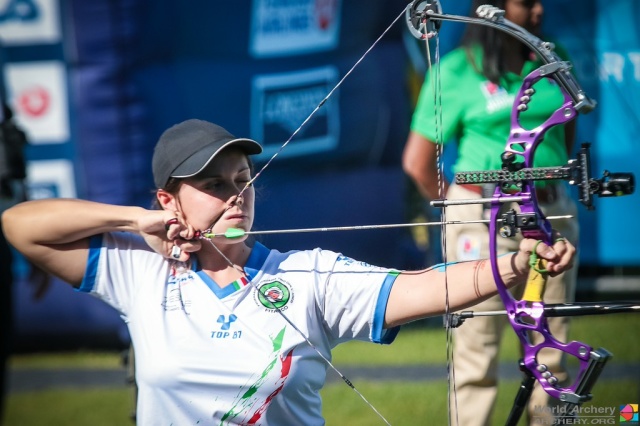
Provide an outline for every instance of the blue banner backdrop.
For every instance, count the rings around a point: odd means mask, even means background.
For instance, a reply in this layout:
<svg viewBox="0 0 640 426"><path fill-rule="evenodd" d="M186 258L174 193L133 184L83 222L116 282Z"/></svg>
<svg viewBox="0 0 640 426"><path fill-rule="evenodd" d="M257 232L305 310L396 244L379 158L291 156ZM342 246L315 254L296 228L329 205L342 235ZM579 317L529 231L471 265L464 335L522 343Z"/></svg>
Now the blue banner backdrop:
<svg viewBox="0 0 640 426"><path fill-rule="evenodd" d="M234 133L259 138L267 148L257 165L263 163L290 135L407 4L404 0L396 0L372 7L371 2L351 0L241 0L230 2L194 1L187 5L169 1L127 0L33 0L11 1L0 12L0 37L3 43L3 65L8 97L31 137L30 156L32 196L73 196L110 203L150 206L153 188L150 165L153 146L163 129L184 119L195 117L220 123ZM406 218L406 179L399 165L413 106L406 75L418 56L404 37L405 30L402 18L258 182L258 229L263 229L405 222ZM579 80L600 105L594 113L579 118L578 141L594 142L594 170L640 171L634 150L640 130L640 36L637 24L640 17L640 3L633 0L587 0L580 2L557 0L544 2L546 9L545 31L569 51ZM631 219L631 209L639 205L637 196L597 200L596 212L581 211L581 263L603 266L640 265L635 239L640 233L640 223ZM419 264L407 230L389 230L276 236L264 240L278 249L326 247L372 263L401 267ZM116 313L72 306L87 303L78 295L56 285L37 307L23 288L18 292L20 313L17 322L23 332L42 332L42 323L59 331L72 323L94 329L106 326L124 341L127 335ZM457 44L463 25L445 22L442 31L442 54ZM467 14L469 1L443 1L447 13ZM62 307L78 316L55 316L56 327L50 313Z"/></svg>

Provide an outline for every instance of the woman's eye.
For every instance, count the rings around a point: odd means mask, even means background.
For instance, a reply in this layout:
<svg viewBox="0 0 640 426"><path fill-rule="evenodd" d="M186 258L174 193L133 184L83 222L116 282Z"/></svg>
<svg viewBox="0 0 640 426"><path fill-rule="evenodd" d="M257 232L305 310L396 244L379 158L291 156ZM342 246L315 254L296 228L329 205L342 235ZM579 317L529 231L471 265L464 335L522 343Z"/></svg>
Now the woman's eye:
<svg viewBox="0 0 640 426"><path fill-rule="evenodd" d="M246 184L251 181L251 176L249 175L245 175L237 177L236 181L239 183Z"/></svg>
<svg viewBox="0 0 640 426"><path fill-rule="evenodd" d="M204 186L205 189L212 190L218 189L222 187L222 183L218 181L209 181L211 182L207 182Z"/></svg>

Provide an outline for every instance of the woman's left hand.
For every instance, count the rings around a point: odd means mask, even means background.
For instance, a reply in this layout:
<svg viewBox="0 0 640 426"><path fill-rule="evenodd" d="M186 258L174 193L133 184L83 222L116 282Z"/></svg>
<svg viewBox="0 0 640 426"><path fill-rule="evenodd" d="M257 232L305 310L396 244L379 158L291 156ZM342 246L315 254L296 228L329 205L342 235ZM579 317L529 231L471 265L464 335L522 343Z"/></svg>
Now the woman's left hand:
<svg viewBox="0 0 640 426"><path fill-rule="evenodd" d="M533 239L523 239L520 245L519 250L515 259L515 267L518 272L525 273L529 268L529 259L534 250L538 257L547 260L546 268L550 276L555 276L573 267L573 263L576 253L576 248L566 239L556 234L555 243L551 247L544 243Z"/></svg>

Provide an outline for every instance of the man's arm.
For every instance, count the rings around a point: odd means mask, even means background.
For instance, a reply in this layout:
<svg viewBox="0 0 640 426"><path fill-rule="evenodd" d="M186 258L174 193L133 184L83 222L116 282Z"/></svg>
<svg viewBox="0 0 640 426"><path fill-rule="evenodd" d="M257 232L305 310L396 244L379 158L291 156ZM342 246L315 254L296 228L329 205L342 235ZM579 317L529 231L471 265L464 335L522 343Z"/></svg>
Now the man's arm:
<svg viewBox="0 0 640 426"><path fill-rule="evenodd" d="M440 192L440 183L438 177L437 152L438 145L415 131L411 131L404 149L402 161L404 171L413 181L422 195L425 199L433 200L444 196L449 185L444 176L440 176L444 181L443 193Z"/></svg>

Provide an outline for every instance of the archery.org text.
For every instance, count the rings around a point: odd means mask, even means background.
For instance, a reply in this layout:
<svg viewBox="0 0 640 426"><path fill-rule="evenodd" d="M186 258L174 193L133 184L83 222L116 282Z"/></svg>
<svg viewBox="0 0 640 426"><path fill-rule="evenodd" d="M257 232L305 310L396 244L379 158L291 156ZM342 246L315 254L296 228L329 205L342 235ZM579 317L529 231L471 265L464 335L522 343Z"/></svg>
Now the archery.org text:
<svg viewBox="0 0 640 426"><path fill-rule="evenodd" d="M598 425L617 424L615 415L616 411L615 407L578 406L569 407L563 406L556 406L552 407L546 406L536 406L534 409L534 415L547 414L557 418L561 418L561 424L566 425ZM537 418L533 420L534 424L548 425L555 424L553 419L541 418Z"/></svg>

